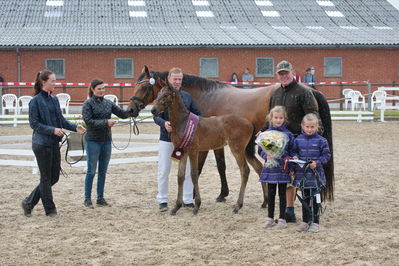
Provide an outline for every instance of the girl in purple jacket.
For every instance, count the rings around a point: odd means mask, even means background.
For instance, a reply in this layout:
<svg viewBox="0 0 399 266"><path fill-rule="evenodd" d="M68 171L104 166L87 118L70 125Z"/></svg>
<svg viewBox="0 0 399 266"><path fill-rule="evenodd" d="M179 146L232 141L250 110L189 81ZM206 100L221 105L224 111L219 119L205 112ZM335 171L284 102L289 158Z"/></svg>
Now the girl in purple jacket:
<svg viewBox="0 0 399 266"><path fill-rule="evenodd" d="M279 212L280 212L277 227L286 229L287 225L285 218L286 200L286 192L287 184L291 181L289 173L286 173L283 168L283 158L290 155L294 137L292 133L287 129L285 125L287 121L287 114L283 106L274 106L266 118L270 122L270 126L266 131L274 130L282 132L288 136L289 140L285 147L285 150L280 159L276 159L280 164L279 166L271 168L266 167L266 161L272 159L271 155L267 155L259 146L258 152L261 157L265 159L265 165L260 176L260 181L268 184L268 216L265 223L265 228L270 228L276 225L274 218L275 202L276 191L278 185L279 201L280 205Z"/></svg>
<svg viewBox="0 0 399 266"><path fill-rule="evenodd" d="M327 140L318 134L319 126L319 119L315 114L311 113L305 115L301 124L302 130L302 134L298 135L294 141L293 150L293 156L301 160L308 161L312 161L309 166L311 169L315 169L320 176L321 181L325 186L326 182L326 179L322 165L323 164L327 163L331 156ZM309 226L311 213L302 205L303 219L298 228L298 231L306 231L317 232L320 230L319 219L319 209L316 201L316 197L313 197L314 215L313 223ZM313 195L316 188L316 179L314 175L310 174L306 174L305 187L306 187L305 192L306 202L309 206L310 200L309 195ZM304 169L298 166L296 169L296 176L293 184L297 187L301 185L301 181L305 174Z"/></svg>

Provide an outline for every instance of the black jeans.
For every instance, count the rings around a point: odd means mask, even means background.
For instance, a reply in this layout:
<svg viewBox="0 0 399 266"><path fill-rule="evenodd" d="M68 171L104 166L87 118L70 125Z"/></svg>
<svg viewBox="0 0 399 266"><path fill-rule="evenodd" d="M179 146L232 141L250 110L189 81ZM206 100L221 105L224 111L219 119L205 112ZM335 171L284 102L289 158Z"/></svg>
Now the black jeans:
<svg viewBox="0 0 399 266"><path fill-rule="evenodd" d="M36 144L32 144L32 149L35 155L40 172L40 183L31 193L25 200L31 210L32 210L41 198L45 211L46 215L57 212L56 207L53 201L52 186L58 182L60 174L60 170L61 158L60 152L59 145L57 144L50 146L44 146Z"/></svg>
<svg viewBox="0 0 399 266"><path fill-rule="evenodd" d="M268 217L270 218L274 218L275 204L275 198L276 194L277 184L274 184L268 183ZM287 185L288 184L284 183L282 184L278 184L278 189L280 208L280 213L279 218L281 219L285 219L286 199L286 191Z"/></svg>
<svg viewBox="0 0 399 266"><path fill-rule="evenodd" d="M310 195L315 193L316 189L310 189L312 188L308 189L304 189L304 198L306 198L305 201L309 207L310 209L310 201L313 200L312 205L313 203L313 216L314 214L313 221L312 220L312 214L307 208L306 209L302 203L302 215L303 221L307 223L312 222L319 224L319 206L316 201L316 197L312 197L313 199L310 198Z"/></svg>

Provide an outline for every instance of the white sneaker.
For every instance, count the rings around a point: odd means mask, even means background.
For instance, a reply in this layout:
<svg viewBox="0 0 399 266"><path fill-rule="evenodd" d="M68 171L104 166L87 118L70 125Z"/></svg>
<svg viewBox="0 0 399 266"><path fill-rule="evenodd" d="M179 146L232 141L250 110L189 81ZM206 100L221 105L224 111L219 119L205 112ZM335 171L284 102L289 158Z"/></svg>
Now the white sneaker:
<svg viewBox="0 0 399 266"><path fill-rule="evenodd" d="M267 217L265 223L264 227L266 228L270 228L274 226L275 224L276 226L276 224L273 218Z"/></svg>
<svg viewBox="0 0 399 266"><path fill-rule="evenodd" d="M282 229L287 228L287 224L285 219L278 219L277 227L280 229Z"/></svg>
<svg viewBox="0 0 399 266"><path fill-rule="evenodd" d="M309 228L309 231L315 233L319 232L321 229L320 225L316 223L312 223Z"/></svg>
<svg viewBox="0 0 399 266"><path fill-rule="evenodd" d="M309 223L301 222L297 228L298 233L299 232L303 232L307 231L309 226L308 224Z"/></svg>

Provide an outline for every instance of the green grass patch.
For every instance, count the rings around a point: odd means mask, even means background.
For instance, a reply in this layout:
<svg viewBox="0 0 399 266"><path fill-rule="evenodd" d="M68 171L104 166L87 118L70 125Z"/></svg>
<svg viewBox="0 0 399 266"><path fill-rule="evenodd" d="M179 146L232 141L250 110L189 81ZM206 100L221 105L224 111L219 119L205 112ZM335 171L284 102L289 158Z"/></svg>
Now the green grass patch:
<svg viewBox="0 0 399 266"><path fill-rule="evenodd" d="M384 116L386 116L399 117L399 110L388 110L384 111ZM374 111L374 116L380 116L381 112L380 110L374 110L373 113Z"/></svg>

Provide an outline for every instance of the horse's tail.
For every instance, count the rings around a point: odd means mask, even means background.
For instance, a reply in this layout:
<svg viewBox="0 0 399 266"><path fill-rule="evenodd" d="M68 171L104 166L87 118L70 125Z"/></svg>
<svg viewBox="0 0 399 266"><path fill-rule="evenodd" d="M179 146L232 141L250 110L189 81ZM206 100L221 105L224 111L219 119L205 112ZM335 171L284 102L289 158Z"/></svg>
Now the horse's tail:
<svg viewBox="0 0 399 266"><path fill-rule="evenodd" d="M253 132L251 138L246 147L245 154L250 158L255 158L255 143L256 135L255 129L256 131L255 125L253 125Z"/></svg>
<svg viewBox="0 0 399 266"><path fill-rule="evenodd" d="M319 113L320 117L323 127L323 131L322 135L328 142L331 154L331 157L327 164L323 165L326 177L327 185L326 183L326 188L323 192L323 196L329 200L334 200L334 164L333 147L332 128L332 124L330 110L328 103L326 99L322 93L316 90L312 90L315 98L316 98L319 108Z"/></svg>

